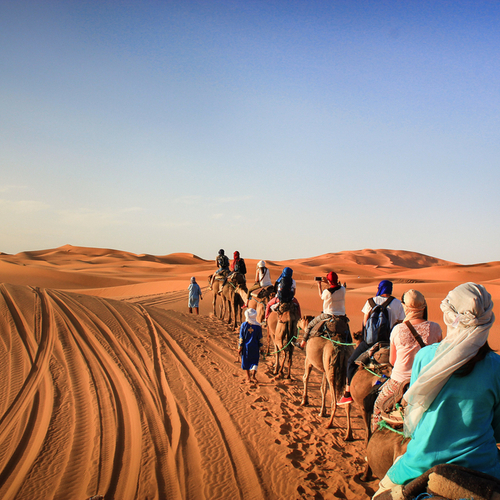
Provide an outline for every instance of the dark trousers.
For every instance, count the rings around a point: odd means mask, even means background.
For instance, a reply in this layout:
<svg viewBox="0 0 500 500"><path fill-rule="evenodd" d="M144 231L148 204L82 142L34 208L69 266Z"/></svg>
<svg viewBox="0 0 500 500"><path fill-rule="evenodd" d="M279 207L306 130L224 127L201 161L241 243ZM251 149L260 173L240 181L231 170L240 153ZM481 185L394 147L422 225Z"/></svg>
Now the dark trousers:
<svg viewBox="0 0 500 500"><path fill-rule="evenodd" d="M355 362L360 355L367 350L372 346L368 345L363 339L354 351L350 358L348 359L347 366L347 381L349 386L353 377L358 368Z"/></svg>

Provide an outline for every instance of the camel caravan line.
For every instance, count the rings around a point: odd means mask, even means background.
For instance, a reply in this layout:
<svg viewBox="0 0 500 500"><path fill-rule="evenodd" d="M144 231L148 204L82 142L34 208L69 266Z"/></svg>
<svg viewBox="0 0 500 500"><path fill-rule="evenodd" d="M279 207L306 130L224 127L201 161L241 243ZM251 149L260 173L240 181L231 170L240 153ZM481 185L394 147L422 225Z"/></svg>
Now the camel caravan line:
<svg viewBox="0 0 500 500"><path fill-rule="evenodd" d="M323 299L323 311L318 317L300 315L300 307L294 296L295 283L290 268L285 268L277 283L261 286L262 265L259 261L255 285L248 290L244 274L227 269L208 277L209 287L213 292L213 315L236 328L241 319L241 312L252 300L257 313L257 321L267 328L267 354L274 354L273 376L277 379L287 376L290 380L294 348L305 348L302 406L309 405L308 382L311 371L315 367L322 375L320 417L327 417L326 396L329 389L331 405L327 428L333 428L338 406L344 406L346 417L345 441L352 441L351 404L355 404L361 412L365 430L366 466L360 477L361 481L368 481L374 476L382 480L374 497L378 500L401 498L408 499L431 493L437 498L449 498L500 499L500 463L497 456L493 462L498 463L498 474L490 474L496 469L477 465L473 467L457 452L459 458L452 457L453 464L429 462L427 468L419 471L403 483L394 481L401 458L412 460L406 451L415 436L406 430L406 413L414 410L406 405L412 364L420 351L446 344L442 339L440 326L427 320L427 306L421 293L411 289L403 295L402 302L392 296L392 283L383 279L375 297L368 300L364 307L363 329L351 335L348 319L345 315L345 287L341 286L335 273L317 279L319 296ZM406 352L405 378L399 382L401 367L397 350L392 342L398 335L404 339ZM469 364L473 361L472 368L490 352L486 341ZM499 383L498 414L494 440L500 440L500 387ZM500 356L495 355L500 379ZM488 294L478 285L472 284L482 294ZM460 321L463 315L459 312L453 322ZM289 286L288 295L284 290L286 282ZM452 338L449 326L447 338ZM474 296L470 303L477 304ZM424 458L416 462L427 463ZM302 342L297 342L302 332ZM396 379L392 370L398 371ZM416 441L412 448L419 448ZM221 306L217 309L218 298Z"/></svg>

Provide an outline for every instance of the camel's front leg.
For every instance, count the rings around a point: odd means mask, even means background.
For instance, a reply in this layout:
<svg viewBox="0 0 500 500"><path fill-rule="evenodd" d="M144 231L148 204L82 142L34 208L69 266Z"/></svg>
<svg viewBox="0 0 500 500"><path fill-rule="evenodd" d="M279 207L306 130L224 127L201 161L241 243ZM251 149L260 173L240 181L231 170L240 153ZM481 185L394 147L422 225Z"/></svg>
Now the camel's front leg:
<svg viewBox="0 0 500 500"><path fill-rule="evenodd" d="M351 404L347 404L346 406L345 404L346 418L347 423L346 434L344 440L347 441L353 441L353 434L352 430L350 412L351 414Z"/></svg>
<svg viewBox="0 0 500 500"><path fill-rule="evenodd" d="M293 347L289 347L288 354L288 372L287 379L291 379L292 378L291 374L291 370L293 358Z"/></svg>
<svg viewBox="0 0 500 500"><path fill-rule="evenodd" d="M273 375L278 375L279 367L279 357L280 359L279 353L280 355L278 347L275 343L274 347L275 349L275 363L274 368Z"/></svg>

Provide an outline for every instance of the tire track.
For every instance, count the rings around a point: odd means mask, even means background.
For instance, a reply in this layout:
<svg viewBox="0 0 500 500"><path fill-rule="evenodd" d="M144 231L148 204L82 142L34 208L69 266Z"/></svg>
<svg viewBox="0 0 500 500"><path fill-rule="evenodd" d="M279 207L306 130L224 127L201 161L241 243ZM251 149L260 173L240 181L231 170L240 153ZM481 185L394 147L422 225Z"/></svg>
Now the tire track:
<svg viewBox="0 0 500 500"><path fill-rule="evenodd" d="M265 497L260 480L253 463L229 414L214 389L169 333L158 322L153 319L153 323L169 350L163 353L164 368L167 375L173 378L180 376L187 385L193 386L198 390L182 391L175 391L176 397L182 399L188 394L192 399L196 393L196 402L191 402L192 412L203 412L201 420L205 420L205 426L212 425L212 432L219 433L220 439L211 439L211 447L214 442L219 444L218 455L217 459L221 461L221 467L215 481L211 477L206 478L207 498L213 498L217 496L224 498L259 499ZM178 383L169 385L176 388L180 387Z"/></svg>

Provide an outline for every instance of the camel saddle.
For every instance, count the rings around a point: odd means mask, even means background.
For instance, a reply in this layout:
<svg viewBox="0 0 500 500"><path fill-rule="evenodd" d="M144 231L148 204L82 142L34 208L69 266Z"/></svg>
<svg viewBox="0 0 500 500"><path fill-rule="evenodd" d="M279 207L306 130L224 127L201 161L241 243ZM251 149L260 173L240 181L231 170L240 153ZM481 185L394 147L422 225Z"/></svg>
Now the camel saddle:
<svg viewBox="0 0 500 500"><path fill-rule="evenodd" d="M387 342L378 342L372 347L363 353L356 359L355 363L361 366L369 369L376 372L381 369L387 366L390 366L389 360L389 356L390 344ZM370 352L372 353L370 356Z"/></svg>
<svg viewBox="0 0 500 500"><path fill-rule="evenodd" d="M314 326L309 333L308 338L323 336L338 342L345 342L349 332L349 319L345 316L333 316L321 321Z"/></svg>
<svg viewBox="0 0 500 500"><path fill-rule="evenodd" d="M260 288L260 289L253 291L251 295L256 298L262 299L265 298L269 298L271 294L275 292L275 288L274 285L268 285L270 286Z"/></svg>
<svg viewBox="0 0 500 500"><path fill-rule="evenodd" d="M219 281L223 280L227 277L228 277L231 272L230 270L224 270L219 273L220 274L215 274L214 280L219 280Z"/></svg>
<svg viewBox="0 0 500 500"><path fill-rule="evenodd" d="M452 500L466 499L483 500L493 500L500 497L500 481L493 476L457 465L451 464L440 464L433 467L417 478L403 486L396 487L377 496L377 500L411 500L422 497L435 499Z"/></svg>

